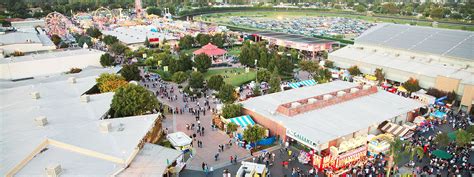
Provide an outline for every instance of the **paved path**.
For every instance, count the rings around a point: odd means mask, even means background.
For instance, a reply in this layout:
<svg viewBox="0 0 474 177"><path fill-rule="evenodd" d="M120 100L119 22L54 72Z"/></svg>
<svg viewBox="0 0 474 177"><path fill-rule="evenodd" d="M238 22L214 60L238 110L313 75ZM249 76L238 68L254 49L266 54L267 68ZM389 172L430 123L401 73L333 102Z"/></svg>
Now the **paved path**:
<svg viewBox="0 0 474 177"><path fill-rule="evenodd" d="M219 153L219 158L216 162L213 157L218 151L218 144L226 144L231 138L222 131L218 130L212 131L211 126L211 111L206 109L206 114L200 113L200 120L201 126L203 126L205 130L204 136L200 136L196 133L197 137L194 143L194 152L193 157L187 165L186 169L198 170L202 170L201 165L203 162L208 164L209 167L217 167L224 166L229 160L231 155L235 155L239 158L245 157L249 155L248 151L242 148L235 146L235 144L229 148L225 148L223 152ZM186 124L192 125L192 123L197 124L195 116L185 110L182 114L178 114L166 115L166 119L163 120L163 129L168 128L169 132L182 131L189 135L194 134L193 130L186 130ZM174 87L174 94L177 94L178 99L174 101L171 101L164 97L158 96L158 100L162 103L174 108L184 108L185 103L182 98L182 94L179 94L177 85L173 83L168 83L169 88ZM198 101L200 106L204 106L205 98L200 98ZM203 147L198 149L197 145L197 140L203 141ZM155 93L158 90L160 82L156 88L149 87L149 89ZM187 105L193 107L197 105L197 102L188 102ZM209 100L211 109L216 107L212 100ZM151 81L146 83L150 85Z"/></svg>

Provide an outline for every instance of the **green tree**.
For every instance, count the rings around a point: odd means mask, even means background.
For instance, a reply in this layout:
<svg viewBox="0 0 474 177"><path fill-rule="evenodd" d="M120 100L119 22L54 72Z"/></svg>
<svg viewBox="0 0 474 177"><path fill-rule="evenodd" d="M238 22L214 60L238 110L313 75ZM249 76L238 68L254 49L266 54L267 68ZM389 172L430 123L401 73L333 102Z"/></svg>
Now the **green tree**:
<svg viewBox="0 0 474 177"><path fill-rule="evenodd" d="M144 43L145 48L146 47L150 47L150 43L148 37L146 36Z"/></svg>
<svg viewBox="0 0 474 177"><path fill-rule="evenodd" d="M130 81L134 80L135 81L139 81L141 80L140 71L137 66L138 65L132 64L130 65L123 65L122 69L120 71L121 75L127 80L125 81Z"/></svg>
<svg viewBox="0 0 474 177"><path fill-rule="evenodd" d="M114 36L110 35L104 35L102 41L107 45L111 45L115 43L119 42L118 38Z"/></svg>
<svg viewBox="0 0 474 177"><path fill-rule="evenodd" d="M114 62L114 59L110 54L106 53L104 54L102 54L100 58L100 64L104 67L112 66Z"/></svg>
<svg viewBox="0 0 474 177"><path fill-rule="evenodd" d="M233 122L229 122L226 127L227 127L227 131L228 133L232 133L236 131L237 131L238 125L237 124Z"/></svg>
<svg viewBox="0 0 474 177"><path fill-rule="evenodd" d="M456 144L461 147L465 147L463 146L469 145L472 140L472 136L473 136L472 134L462 129L458 129L460 130L456 131Z"/></svg>
<svg viewBox="0 0 474 177"><path fill-rule="evenodd" d="M358 67L357 65L353 65L355 66L351 66L351 67L347 69L352 76L356 76L361 74L361 72Z"/></svg>
<svg viewBox="0 0 474 177"><path fill-rule="evenodd" d="M199 72L203 73L207 72L207 71L211 66L212 62L210 58L210 57L203 53L202 54L196 55L194 59L194 65L197 69Z"/></svg>
<svg viewBox="0 0 474 177"><path fill-rule="evenodd" d="M239 61L242 65L247 66L252 66L254 64L254 60L251 59L250 54L250 49L247 45L243 44L245 45L241 47L241 53L239 55Z"/></svg>
<svg viewBox="0 0 474 177"><path fill-rule="evenodd" d="M271 77L271 72L266 69L259 69L257 72L257 81L258 83L265 82L269 82Z"/></svg>
<svg viewBox="0 0 474 177"><path fill-rule="evenodd" d="M218 90L225 84L224 82L224 78L220 75L215 75L211 76L207 83L207 87L214 90Z"/></svg>
<svg viewBox="0 0 474 177"><path fill-rule="evenodd" d="M444 147L448 145L449 143L449 138L447 133L446 132L442 132L442 133L437 135L434 140L435 143L440 147Z"/></svg>
<svg viewBox="0 0 474 177"><path fill-rule="evenodd" d="M179 63L179 69L180 67L179 71L183 71L185 72L191 70L193 66L193 60L192 62L191 57L186 54L182 53L179 56L178 65Z"/></svg>
<svg viewBox="0 0 474 177"><path fill-rule="evenodd" d="M360 13L365 12L366 12L366 8L362 5L358 5L354 7L355 10Z"/></svg>
<svg viewBox="0 0 474 177"><path fill-rule="evenodd" d="M222 111L222 117L228 119L240 116L242 115L241 109L242 111L242 104L224 104Z"/></svg>
<svg viewBox="0 0 474 177"><path fill-rule="evenodd" d="M211 42L211 36L209 34L199 33L196 37L196 39L199 44L199 45L203 46Z"/></svg>
<svg viewBox="0 0 474 177"><path fill-rule="evenodd" d="M204 77L202 73L198 72L192 72L190 76L189 84L188 82L189 87L194 88L203 88Z"/></svg>
<svg viewBox="0 0 474 177"><path fill-rule="evenodd" d="M99 38L102 34L99 29L95 28L89 28L86 30L86 34L90 36L91 37L95 38Z"/></svg>
<svg viewBox="0 0 474 177"><path fill-rule="evenodd" d="M180 50L181 49L190 49L192 48L194 43L194 39L193 37L189 35L185 35L184 37L180 38L179 43Z"/></svg>
<svg viewBox="0 0 474 177"><path fill-rule="evenodd" d="M390 176L390 173L393 166L397 166L397 165L403 158L403 156L407 155L407 150L406 152L403 148L403 144L407 143L397 138L395 138L393 142L390 143L390 146L388 154L389 155L388 164L387 176Z"/></svg>
<svg viewBox="0 0 474 177"><path fill-rule="evenodd" d="M57 46L61 43L62 39L57 35L55 34L51 36L51 39L53 43Z"/></svg>
<svg viewBox="0 0 474 177"><path fill-rule="evenodd" d="M318 70L319 68L319 64L315 62L307 60L303 60L298 63L299 68L302 70L307 72L311 74L315 74Z"/></svg>
<svg viewBox="0 0 474 177"><path fill-rule="evenodd" d="M228 84L223 84L225 85L222 85L218 92L217 96L222 102L226 104L230 104L234 102L237 98L234 87L232 85Z"/></svg>
<svg viewBox="0 0 474 177"><path fill-rule="evenodd" d="M224 47L225 39L225 35L223 34L216 34L212 36L211 39L212 44L213 44L219 47L220 48Z"/></svg>
<svg viewBox="0 0 474 177"><path fill-rule="evenodd" d="M119 117L132 116L143 115L149 112L151 112L158 107L159 102L154 94L145 88L141 86L132 84L128 84L127 86L121 87L117 89L112 100L111 107L113 113L113 117Z"/></svg>
<svg viewBox="0 0 474 177"><path fill-rule="evenodd" d="M324 67L327 68L334 68L334 62L330 60L325 60L324 63Z"/></svg>
<svg viewBox="0 0 474 177"><path fill-rule="evenodd" d="M258 83L257 82L255 86L252 90L252 94L253 92L252 96L257 97L255 96L260 96L261 95L260 84Z"/></svg>
<svg viewBox="0 0 474 177"><path fill-rule="evenodd" d="M418 146L413 146L415 147L411 147L410 150L410 160L414 160L414 159L415 154L418 158L418 159L422 159L424 156L424 151L422 147Z"/></svg>
<svg viewBox="0 0 474 177"><path fill-rule="evenodd" d="M86 43L90 48L92 45L92 41L90 37L88 36L80 36L77 40L78 45L81 47L83 47L84 43Z"/></svg>
<svg viewBox="0 0 474 177"><path fill-rule="evenodd" d="M124 45L119 42L114 43L112 44L110 49L112 53L117 54L115 55L120 55L124 54L127 49L128 49L128 47Z"/></svg>
<svg viewBox="0 0 474 177"><path fill-rule="evenodd" d="M186 73L182 71L177 71L179 72L175 72L172 76L173 83L174 82L178 84L180 84L186 81L187 79L187 75Z"/></svg>
<svg viewBox="0 0 474 177"><path fill-rule="evenodd" d="M146 10L147 14L152 15L150 14L161 16L162 12L162 10L160 8L156 7L152 6L154 7L148 7Z"/></svg>
<svg viewBox="0 0 474 177"><path fill-rule="evenodd" d="M145 65L150 66L157 66L158 64L158 59L157 59L154 57L150 57L148 58L144 61Z"/></svg>
<svg viewBox="0 0 474 177"><path fill-rule="evenodd" d="M269 81L269 87L270 85L269 92L272 93L273 93L281 91L281 79L278 73L278 68L275 68L273 72Z"/></svg>
<svg viewBox="0 0 474 177"><path fill-rule="evenodd" d="M127 85L128 83L123 76L116 74L104 73L100 75L96 80L97 85L101 93L109 92L113 92L114 91L120 87Z"/></svg>
<svg viewBox="0 0 474 177"><path fill-rule="evenodd" d="M383 73L383 69L381 68L376 68L375 72L374 70L374 75L377 79L379 85L383 83L385 80L385 74Z"/></svg>
<svg viewBox="0 0 474 177"><path fill-rule="evenodd" d="M472 133L470 134L474 134L474 125L470 125L467 129L467 132Z"/></svg>
<svg viewBox="0 0 474 177"><path fill-rule="evenodd" d="M265 128L262 127L257 125L253 125L253 126L250 125L244 130L243 135L243 139L253 144L254 144L258 141L262 139L265 135Z"/></svg>
<svg viewBox="0 0 474 177"><path fill-rule="evenodd" d="M316 73L315 75L314 73L313 79L319 83L326 83L330 81L332 76L331 72L327 69L319 69Z"/></svg>
<svg viewBox="0 0 474 177"><path fill-rule="evenodd" d="M430 11L430 17L435 18L443 18L443 8L435 7L437 8L432 8Z"/></svg>
<svg viewBox="0 0 474 177"><path fill-rule="evenodd" d="M421 86L420 88L418 80L414 78L411 78L409 79L403 83L402 84L403 87L410 93L415 92L421 89Z"/></svg>

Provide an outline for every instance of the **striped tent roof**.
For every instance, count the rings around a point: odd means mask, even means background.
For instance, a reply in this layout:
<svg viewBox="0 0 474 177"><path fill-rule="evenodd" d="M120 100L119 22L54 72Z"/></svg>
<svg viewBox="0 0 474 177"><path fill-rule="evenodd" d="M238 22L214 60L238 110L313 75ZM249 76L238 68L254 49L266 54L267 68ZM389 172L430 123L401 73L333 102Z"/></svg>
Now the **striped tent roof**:
<svg viewBox="0 0 474 177"><path fill-rule="evenodd" d="M381 129L382 131L388 133L395 135L395 136L404 137L409 134L410 129L402 126L400 126L396 124L391 123L387 122Z"/></svg>
<svg viewBox="0 0 474 177"><path fill-rule="evenodd" d="M314 80L312 79L310 80L306 80L294 83L291 83L287 85L290 86L292 88L297 88L303 86L310 86L315 85L318 83Z"/></svg>
<svg viewBox="0 0 474 177"><path fill-rule="evenodd" d="M251 126L255 125L255 123L249 115L245 115L243 116L232 118L231 117L230 121L242 127L242 128L246 128L249 125L253 125Z"/></svg>

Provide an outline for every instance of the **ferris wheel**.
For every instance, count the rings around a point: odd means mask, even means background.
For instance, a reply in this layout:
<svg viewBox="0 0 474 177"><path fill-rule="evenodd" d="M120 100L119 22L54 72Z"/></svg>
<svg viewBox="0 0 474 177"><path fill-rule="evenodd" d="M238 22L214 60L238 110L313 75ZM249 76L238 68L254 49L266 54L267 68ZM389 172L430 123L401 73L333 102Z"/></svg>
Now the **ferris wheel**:
<svg viewBox="0 0 474 177"><path fill-rule="evenodd" d="M105 24L113 23L115 19L115 15L112 12L112 11L107 8L103 7L101 7L92 13L92 18L94 22L95 23L96 23L99 28L103 28Z"/></svg>
<svg viewBox="0 0 474 177"><path fill-rule="evenodd" d="M68 31L67 30L71 23L68 18L61 14L62 13L54 12L50 12L45 18L46 29L48 34L51 35L57 35L61 37L67 36L66 35Z"/></svg>

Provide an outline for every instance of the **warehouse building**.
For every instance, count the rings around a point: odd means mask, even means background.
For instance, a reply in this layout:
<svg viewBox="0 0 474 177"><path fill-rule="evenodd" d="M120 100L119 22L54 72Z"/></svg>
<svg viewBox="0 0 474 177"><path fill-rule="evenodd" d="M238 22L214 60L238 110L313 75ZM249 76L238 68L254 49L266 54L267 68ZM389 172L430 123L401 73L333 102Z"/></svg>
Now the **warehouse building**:
<svg viewBox="0 0 474 177"><path fill-rule="evenodd" d="M461 96L460 100L461 110L468 111L472 108L474 96L474 32L405 25L395 24L381 24L370 29L357 38L354 45L350 45L329 54L329 60L334 61L336 66L343 68L348 68L352 66L357 65L363 74L373 74L376 68L382 68L385 74L386 79L402 83L409 79L410 77L418 79L421 87L426 88L436 88L443 91L449 92L454 91Z"/></svg>

